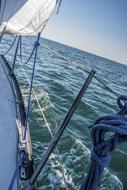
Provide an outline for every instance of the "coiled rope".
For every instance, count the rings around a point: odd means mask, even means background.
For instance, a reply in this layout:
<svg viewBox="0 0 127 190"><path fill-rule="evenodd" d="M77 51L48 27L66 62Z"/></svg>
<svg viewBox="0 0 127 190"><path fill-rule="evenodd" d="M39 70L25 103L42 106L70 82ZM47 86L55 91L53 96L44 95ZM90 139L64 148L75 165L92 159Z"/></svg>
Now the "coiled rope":
<svg viewBox="0 0 127 190"><path fill-rule="evenodd" d="M91 153L91 165L86 179L83 183L80 189L81 190L95 190L98 186L100 182L104 169L104 168L108 166L111 158L110 157L110 152L114 150L118 146L116 145L121 144L127 141L127 96L121 96L117 99L117 103L120 109L120 110L117 114L101 117L96 120L94 124L90 126L91 131L91 135L93 147Z"/></svg>
<svg viewBox="0 0 127 190"><path fill-rule="evenodd" d="M126 117L124 116L123 115L123 111L118 112L115 117L110 116L101 118L99 121L97 120L91 129L91 135L93 139L93 145L95 146L92 151L91 156L92 161L90 171L87 177L86 182L84 182L81 188L81 190L95 190L101 178L104 168L105 167L107 166L109 162L109 158L110 158L108 153L113 150L117 144L122 142L123 138L120 142L119 139L121 138L119 138L117 143L115 143L116 141L116 137L118 137L118 135L116 135L112 136L110 140L105 140L108 144L108 146L106 146L104 139L104 133L109 132L111 132L111 128L107 125L118 125L122 124L121 118L118 116ZM36 53L37 48L39 45L38 41L36 41L33 48L31 53L28 59L25 63L26 64L30 61L35 51L34 64L32 74L32 76L30 86L30 91L28 99L27 110L26 120L24 133L23 144L25 143L26 134L27 128L27 124L29 116L30 104L31 94L33 90L32 90L35 65L37 52ZM57 55L63 59L68 63L72 64L83 71L87 73L89 73L90 72L86 70L78 65L74 62L56 52L50 48L43 46L44 47ZM11 190L15 180L17 172L17 167L19 168L20 163L25 154L25 153L22 148L21 151L18 163L15 170L14 175L10 184L9 190ZM110 87L105 84L102 80L98 79L98 77L94 76L95 79L100 83L109 91L118 97L119 95ZM57 148L56 151L60 165L61 170L65 184L67 190L68 188L64 172L61 161L59 158L59 152ZM22 59L22 51L21 53L22 48L22 44L21 37L19 41L20 51L20 59ZM126 103L123 107L120 101L122 100L118 98L118 104L120 108L126 112L124 107L125 107ZM53 136L50 128L49 127L45 117L44 114L42 114L45 122L48 127L51 137ZM6 54L8 53L14 44L16 39L16 36L14 40L14 41ZM119 129L112 131L116 134L119 132ZM123 102L127 100L127 99L122 97ZM41 113L43 113L41 106L39 106L41 111ZM102 149L102 154L100 149L100 148ZM98 157L102 155L102 158ZM104 130L104 132L101 131ZM113 127L112 130L114 129ZM99 145L97 144L100 143Z"/></svg>

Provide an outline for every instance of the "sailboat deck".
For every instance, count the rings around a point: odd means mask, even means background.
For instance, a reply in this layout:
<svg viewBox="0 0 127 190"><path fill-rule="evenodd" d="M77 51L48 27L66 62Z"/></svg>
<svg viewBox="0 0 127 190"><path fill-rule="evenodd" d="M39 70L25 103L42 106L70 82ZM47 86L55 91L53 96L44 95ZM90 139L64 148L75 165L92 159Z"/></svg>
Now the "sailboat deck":
<svg viewBox="0 0 127 190"><path fill-rule="evenodd" d="M6 67L3 63L3 61L1 57L0 58L0 189L3 190L7 190L13 175L16 165L17 144L18 137L17 133L16 122L16 110L14 93L13 92L7 76L8 75L8 71ZM14 188L15 190L16 188L16 183ZM5 73L6 70L6 75Z"/></svg>

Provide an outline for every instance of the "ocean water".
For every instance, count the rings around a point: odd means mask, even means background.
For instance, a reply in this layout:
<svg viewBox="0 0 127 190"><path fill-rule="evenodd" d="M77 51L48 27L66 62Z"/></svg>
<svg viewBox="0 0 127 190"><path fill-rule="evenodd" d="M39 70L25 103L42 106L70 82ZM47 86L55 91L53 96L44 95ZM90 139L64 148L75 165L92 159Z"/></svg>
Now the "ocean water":
<svg viewBox="0 0 127 190"><path fill-rule="evenodd" d="M63 59L44 48L44 46L50 47L57 52L78 64L80 66L90 71L92 69L96 70L96 75L116 92L125 95L127 94L127 66L74 48L66 46L62 44L45 39L41 39L41 44L38 51L37 63L34 81L34 90L35 92L52 133L54 133L56 129L62 122L75 97L76 97L87 76L84 72L77 68L73 65L69 64ZM56 151L54 151L51 156L40 175L37 183L40 190L61 190L65 189L65 186L60 167L59 161L60 160L63 167L67 184L70 190L78 190L82 181L88 170L90 162L90 155L91 143L90 132L88 128L97 118L104 115L116 113L119 110L116 102L116 97L108 91L94 79L93 79L86 93L82 99L68 126L58 144L59 156L59 160ZM111 155L112 159L108 168L106 168L100 185L97 189L102 190L127 190L127 142L117 148ZM30 117L29 121L30 125L30 130L33 149L33 156L36 164L40 161L51 139L51 135L41 114L34 96L32 96ZM27 80L20 66L20 61L18 57L15 72L20 84L25 103L27 99L29 89ZM24 63L27 60L31 51L34 40L32 37L25 37L22 44L23 50L22 55ZM12 37L6 37L0 46L1 51L5 51L11 42ZM30 79L32 68L33 59L26 65L22 64L26 74L27 74ZM13 62L14 48L6 57L10 64Z"/></svg>

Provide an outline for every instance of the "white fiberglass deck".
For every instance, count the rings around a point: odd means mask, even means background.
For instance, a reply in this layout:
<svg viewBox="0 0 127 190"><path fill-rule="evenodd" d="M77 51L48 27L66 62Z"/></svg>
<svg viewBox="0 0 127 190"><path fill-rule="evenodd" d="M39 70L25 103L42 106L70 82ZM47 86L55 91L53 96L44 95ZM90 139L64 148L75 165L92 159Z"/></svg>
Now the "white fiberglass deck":
<svg viewBox="0 0 127 190"><path fill-rule="evenodd" d="M13 174L16 166L16 159L17 141L17 137L16 118L16 114L15 101L14 96L12 90L2 66L2 59L0 56L0 190L7 190ZM16 184L14 188L15 190L16 188ZM4 68L6 68L5 65Z"/></svg>

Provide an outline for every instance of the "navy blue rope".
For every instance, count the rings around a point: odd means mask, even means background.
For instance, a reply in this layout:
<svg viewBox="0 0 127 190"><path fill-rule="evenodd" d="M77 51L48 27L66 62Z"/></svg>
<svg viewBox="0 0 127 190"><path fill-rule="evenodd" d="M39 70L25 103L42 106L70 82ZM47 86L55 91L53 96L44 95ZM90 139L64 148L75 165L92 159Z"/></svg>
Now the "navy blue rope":
<svg viewBox="0 0 127 190"><path fill-rule="evenodd" d="M57 4L59 2L57 10L57 13L55 14L59 14L60 9L62 2L62 0L57 0Z"/></svg>
<svg viewBox="0 0 127 190"><path fill-rule="evenodd" d="M20 37L19 48L19 55L21 63L23 63L22 58L22 36Z"/></svg>
<svg viewBox="0 0 127 190"><path fill-rule="evenodd" d="M24 63L22 64L27 64L31 59L35 51L36 47L35 45L34 48L33 48L31 53L27 61Z"/></svg>
<svg viewBox="0 0 127 190"><path fill-rule="evenodd" d="M15 66L16 62L17 55L19 47L20 41L21 36L19 36L17 41L16 48L14 56L13 65L12 66L11 73L15 72L14 71Z"/></svg>
<svg viewBox="0 0 127 190"><path fill-rule="evenodd" d="M33 66L31 79L30 88L28 99L27 104L26 116L25 123L25 127L23 140L27 139L26 138L27 125L29 117L30 107L31 96L32 92L33 82L34 77L35 67L36 63L37 55L38 46L40 45L39 42L40 36L40 32L38 35L37 41L34 43L35 53Z"/></svg>
<svg viewBox="0 0 127 190"><path fill-rule="evenodd" d="M22 159L23 161L24 155L27 153L23 150L20 150L19 155L19 157L17 161L15 170L13 176L9 185L8 190L13 190L13 189L16 179L17 176L20 168L22 164Z"/></svg>
<svg viewBox="0 0 127 190"><path fill-rule="evenodd" d="M22 63L23 64L27 64L31 59L34 54L35 51L37 46L38 46L38 42L36 41L34 44L34 46L31 52L29 57L28 58L25 62L23 62L22 57L22 38L20 38L20 59Z"/></svg>
<svg viewBox="0 0 127 190"><path fill-rule="evenodd" d="M15 43L17 38L17 36L15 36L13 41L12 42L12 43L8 49L3 55L5 56L7 53L8 55L8 53L11 49Z"/></svg>
<svg viewBox="0 0 127 190"><path fill-rule="evenodd" d="M93 146L91 153L91 165L88 174L81 187L80 190L95 190L99 184L102 176L103 174L104 168L108 166L111 158L110 157L110 152L114 150L118 144L120 144L127 141L127 116L126 118L127 110L127 106L126 102L127 100L127 96L120 96L117 100L118 105L120 109L120 110L117 114L101 117L96 120L94 124L90 126L91 131L91 135ZM105 137L106 133L108 133L108 138Z"/></svg>
<svg viewBox="0 0 127 190"><path fill-rule="evenodd" d="M33 66L32 73L31 81L30 85L30 89L28 99L27 106L26 115L25 122L24 131L23 140L25 143L27 130L27 125L29 117L30 108L30 104L32 91L33 83L35 68L37 55L37 51L39 44L40 34L39 32L37 40L34 44L35 53ZM26 153L24 149L24 148L21 147L20 151L19 152L19 158L16 165L16 169L15 170L9 186L8 190L12 190L14 186L15 181L21 165L22 163L22 161Z"/></svg>

